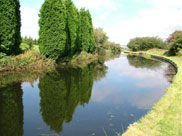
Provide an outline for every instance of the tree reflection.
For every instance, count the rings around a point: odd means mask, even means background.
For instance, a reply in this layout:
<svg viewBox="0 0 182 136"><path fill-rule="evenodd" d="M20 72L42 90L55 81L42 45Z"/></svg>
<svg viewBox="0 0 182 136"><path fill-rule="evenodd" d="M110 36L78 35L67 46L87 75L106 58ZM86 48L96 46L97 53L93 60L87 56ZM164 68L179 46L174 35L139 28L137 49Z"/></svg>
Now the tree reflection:
<svg viewBox="0 0 182 136"><path fill-rule="evenodd" d="M130 65L135 67L136 68L143 68L154 69L158 67L160 67L162 62L155 60L145 58L141 56L128 55L127 58Z"/></svg>
<svg viewBox="0 0 182 136"><path fill-rule="evenodd" d="M165 76L168 81L168 82L172 83L173 78L176 73L175 68L173 66L169 64L167 69L165 71Z"/></svg>
<svg viewBox="0 0 182 136"><path fill-rule="evenodd" d="M23 134L23 109L22 98L22 94L21 83L12 83L5 87L1 88L0 89L0 132L1 136L22 136Z"/></svg>
<svg viewBox="0 0 182 136"><path fill-rule="evenodd" d="M94 80L100 80L106 76L108 68L106 65L98 63L99 64L94 65Z"/></svg>
<svg viewBox="0 0 182 136"><path fill-rule="evenodd" d="M65 122L67 123L71 121L75 110L78 105L83 105L89 102L91 95L92 88L93 84L94 74L94 67L91 65L82 70L80 69L59 69L59 70L55 72L51 72L47 74L42 78L40 79L40 83L39 83L41 102L40 102L42 117L45 122L50 126L50 128L58 133L60 133L62 130L63 123Z"/></svg>

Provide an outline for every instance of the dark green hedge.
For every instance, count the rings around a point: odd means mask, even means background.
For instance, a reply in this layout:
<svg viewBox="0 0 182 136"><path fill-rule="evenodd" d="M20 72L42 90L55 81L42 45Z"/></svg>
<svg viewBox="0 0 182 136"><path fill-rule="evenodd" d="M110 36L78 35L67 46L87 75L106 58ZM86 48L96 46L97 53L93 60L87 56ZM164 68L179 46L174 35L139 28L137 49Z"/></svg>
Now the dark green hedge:
<svg viewBox="0 0 182 136"><path fill-rule="evenodd" d="M138 38L131 39L127 46L128 46L128 48L133 50L134 51L142 50L146 50L154 48L165 49L167 48L167 46L161 39L154 37L136 37Z"/></svg>
<svg viewBox="0 0 182 136"><path fill-rule="evenodd" d="M19 0L0 0L0 52L6 53L7 55L16 54L20 52L19 46L21 42L20 29L21 25L20 20L20 12L19 8L20 8Z"/></svg>

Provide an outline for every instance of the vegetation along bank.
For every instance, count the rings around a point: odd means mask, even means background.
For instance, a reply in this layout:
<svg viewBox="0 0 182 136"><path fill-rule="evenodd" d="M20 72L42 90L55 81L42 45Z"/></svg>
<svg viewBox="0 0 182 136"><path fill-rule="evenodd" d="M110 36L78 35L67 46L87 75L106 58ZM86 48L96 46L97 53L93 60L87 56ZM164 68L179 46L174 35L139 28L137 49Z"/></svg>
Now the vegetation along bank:
<svg viewBox="0 0 182 136"><path fill-rule="evenodd" d="M168 50L160 49L141 50L139 51L134 52L129 50L128 53L143 54L148 57L153 57L162 59L169 62L173 64L174 67L177 67L177 73L173 79L172 83L168 89L167 88L166 93L160 100L160 101L155 104L150 112L144 117L136 123L132 124L128 127L128 130L122 135L125 136L140 136L144 135L151 136L178 136L182 135L182 103L182 60L182 53L181 55L182 48L182 44L181 37L182 31L175 31L174 33L170 35L168 39L166 40L168 44L167 46Z"/></svg>

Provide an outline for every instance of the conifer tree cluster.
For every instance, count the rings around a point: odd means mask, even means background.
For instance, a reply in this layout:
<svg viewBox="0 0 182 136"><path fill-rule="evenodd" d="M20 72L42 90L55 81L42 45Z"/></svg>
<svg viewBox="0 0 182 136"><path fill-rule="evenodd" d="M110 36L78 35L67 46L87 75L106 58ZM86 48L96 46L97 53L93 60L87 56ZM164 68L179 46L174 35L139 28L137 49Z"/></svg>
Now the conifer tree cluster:
<svg viewBox="0 0 182 136"><path fill-rule="evenodd" d="M19 53L19 46L21 42L20 27L21 27L20 10L19 11L20 7L19 0L0 0L0 52L5 53L5 54L10 55Z"/></svg>
<svg viewBox="0 0 182 136"><path fill-rule="evenodd" d="M42 6L40 12L40 17L39 24L40 28L39 33L39 47L42 54L46 55L46 56L54 59L57 60L63 57L70 57L74 55L74 54L83 50L87 52L93 52L95 47L94 34L91 15L90 15L89 11L82 8L80 11L76 8L72 1L73 0L46 0Z"/></svg>

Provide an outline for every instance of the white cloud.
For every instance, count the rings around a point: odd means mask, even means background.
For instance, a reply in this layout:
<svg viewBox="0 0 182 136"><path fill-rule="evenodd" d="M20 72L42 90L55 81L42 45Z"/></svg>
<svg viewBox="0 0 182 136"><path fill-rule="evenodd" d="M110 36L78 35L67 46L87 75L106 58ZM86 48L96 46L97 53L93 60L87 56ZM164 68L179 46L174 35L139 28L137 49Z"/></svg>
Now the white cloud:
<svg viewBox="0 0 182 136"><path fill-rule="evenodd" d="M145 2L150 3L152 8L148 9L139 9L137 13L136 11L135 17L127 19L126 19L122 17L123 13L120 14L120 16L114 14L110 9L114 9L120 11L117 9L119 9L118 5L122 5L124 6L121 1L119 4L115 1L107 0L77 0L76 2L77 6L84 7L85 7L92 10L102 9L104 11L96 13L99 14L96 18L94 14L93 21L95 23L93 23L95 27L103 27L106 32L108 35L111 41L117 42L121 44L127 44L131 38L137 37L148 36L157 36L163 38L161 39L166 39L169 35L169 34L178 29L182 29L182 1L180 0L132 0L135 2L141 3Z"/></svg>
<svg viewBox="0 0 182 136"><path fill-rule="evenodd" d="M154 5L158 8L162 8L165 9L163 8L168 9L178 9L176 10L181 9L182 9L182 1L180 0L153 0Z"/></svg>
<svg viewBox="0 0 182 136"><path fill-rule="evenodd" d="M114 2L110 0L76 0L76 3L75 1L76 6L80 7L84 7L88 9L94 9L105 8L109 9L107 8L111 9L109 8L115 8L116 6Z"/></svg>
<svg viewBox="0 0 182 136"><path fill-rule="evenodd" d="M39 19L37 11L32 8L27 7L23 7L23 5L20 9L21 11L21 25L22 23L21 30L21 35L24 36L31 36L33 38L38 38L38 32L39 28L38 23L38 19Z"/></svg>
<svg viewBox="0 0 182 136"><path fill-rule="evenodd" d="M141 9L137 12L135 17L128 20L120 20L120 24L113 26L111 24L111 26L105 29L109 36L112 41L118 42L122 44L127 44L129 40L130 39L135 37L148 36L158 36L162 38L162 39L166 39L169 35L169 34L178 29L182 29L182 1L174 0L154 0L153 2L155 6L154 8L150 9Z"/></svg>

